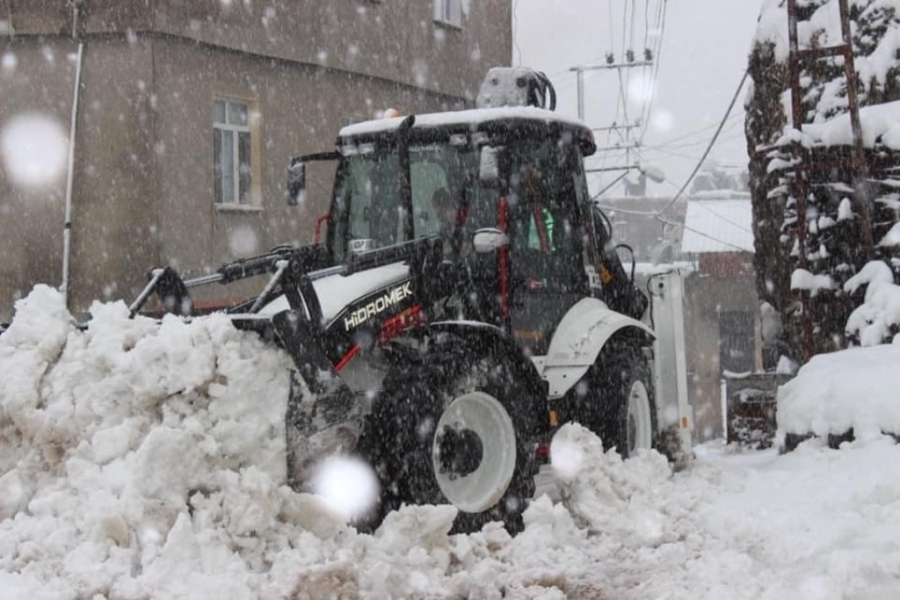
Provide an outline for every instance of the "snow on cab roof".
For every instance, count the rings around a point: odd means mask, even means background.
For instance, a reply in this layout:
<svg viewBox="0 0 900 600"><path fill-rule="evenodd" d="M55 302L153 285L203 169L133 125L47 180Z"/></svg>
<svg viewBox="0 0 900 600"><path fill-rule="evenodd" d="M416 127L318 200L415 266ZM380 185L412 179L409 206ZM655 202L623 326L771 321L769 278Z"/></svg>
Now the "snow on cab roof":
<svg viewBox="0 0 900 600"><path fill-rule="evenodd" d="M548 123L555 122L578 128L587 129L587 125L580 120L543 109L534 107L501 107L442 112L438 113L416 114L414 129L436 127L458 124L467 124L475 126L488 122L509 119L533 120L537 122ZM408 115L400 117L380 119L350 125L340 129L339 136L344 137L375 134L396 129Z"/></svg>

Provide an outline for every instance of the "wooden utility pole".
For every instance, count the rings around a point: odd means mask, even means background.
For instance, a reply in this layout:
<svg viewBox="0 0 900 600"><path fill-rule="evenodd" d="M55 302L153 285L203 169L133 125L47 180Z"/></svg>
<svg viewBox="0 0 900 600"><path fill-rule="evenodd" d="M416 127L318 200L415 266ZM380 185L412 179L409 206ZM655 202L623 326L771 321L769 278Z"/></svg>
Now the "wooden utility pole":
<svg viewBox="0 0 900 600"><path fill-rule="evenodd" d="M789 40L789 62L788 66L792 101L792 124L794 129L801 133L804 119L801 99L800 68L804 61L836 56L844 57L844 71L847 84L848 105L853 137L853 148L851 166L855 180L855 202L860 219L862 253L865 262L871 258L873 245L871 219L867 184L868 174L864 151L857 93L857 82L847 0L838 0L840 12L843 43L835 46L800 50L798 42L798 27L797 0L788 0ZM807 234L807 176L809 168L809 154L798 139L792 143L792 155L794 163L794 176L792 191L796 201L798 246L799 250L798 267L805 270L808 265L806 242ZM814 348L810 315L808 293L801 291L801 301L804 363L811 358Z"/></svg>
<svg viewBox="0 0 900 600"><path fill-rule="evenodd" d="M844 52L844 66L847 85L848 104L854 144L852 159L852 167L855 177L856 202L861 221L861 229L863 257L865 262L871 260L873 248L873 238L871 212L868 181L868 169L863 144L863 139L857 94L857 77L855 69L849 15L848 0L839 0L840 13Z"/></svg>

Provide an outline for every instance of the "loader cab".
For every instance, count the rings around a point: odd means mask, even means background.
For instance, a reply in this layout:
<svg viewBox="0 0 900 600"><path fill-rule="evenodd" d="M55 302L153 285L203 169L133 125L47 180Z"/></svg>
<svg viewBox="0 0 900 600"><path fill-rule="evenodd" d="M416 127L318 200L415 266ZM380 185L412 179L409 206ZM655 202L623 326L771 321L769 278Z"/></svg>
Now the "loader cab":
<svg viewBox="0 0 900 600"><path fill-rule="evenodd" d="M476 289L461 300L467 314L499 325L510 331L529 351L539 355L545 351L554 330L566 311L583 297L597 294L591 274L597 272L599 255L583 161L596 150L590 130L580 124L563 120L545 110L499 109L417 116L415 124L402 134L403 121L395 119L344 128L339 139L340 155L327 244L335 263L343 262L352 253L385 248L416 238L438 235L443 240L444 260L463 265L472 275ZM475 252L475 233L487 229L503 231L503 246L487 252Z"/></svg>

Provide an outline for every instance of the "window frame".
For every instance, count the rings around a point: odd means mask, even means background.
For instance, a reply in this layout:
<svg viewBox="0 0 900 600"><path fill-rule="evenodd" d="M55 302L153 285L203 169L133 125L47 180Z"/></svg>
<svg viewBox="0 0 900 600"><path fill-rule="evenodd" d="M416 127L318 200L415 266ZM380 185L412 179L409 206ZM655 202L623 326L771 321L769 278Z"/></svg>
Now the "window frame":
<svg viewBox="0 0 900 600"><path fill-rule="evenodd" d="M463 29L462 18L462 0L434 0L433 5L433 18L434 22L444 26L459 29Z"/></svg>
<svg viewBox="0 0 900 600"><path fill-rule="evenodd" d="M259 140L259 115L258 104L256 100L231 94L213 94L212 100L213 152L213 204L218 211L261 211L261 158ZM217 165L217 158L225 156L216 145L217 133L219 131L224 148L225 132L232 132L231 164L233 183L231 198L225 198L224 181L224 159L221 166ZM232 104L241 106L246 112L246 122L242 124L231 122L229 109ZM246 195L241 197L241 172L243 164L249 171ZM249 156L243 157L241 138L242 132L250 137L246 152ZM224 108L224 119L220 120L216 115L217 103L222 103Z"/></svg>

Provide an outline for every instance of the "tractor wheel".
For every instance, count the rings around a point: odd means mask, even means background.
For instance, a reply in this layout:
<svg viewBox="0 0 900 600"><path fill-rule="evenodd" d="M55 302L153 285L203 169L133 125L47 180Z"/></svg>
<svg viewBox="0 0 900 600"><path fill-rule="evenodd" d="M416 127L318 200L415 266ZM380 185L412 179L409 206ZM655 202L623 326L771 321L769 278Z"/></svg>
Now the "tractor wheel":
<svg viewBox="0 0 900 600"><path fill-rule="evenodd" d="M591 373L592 387L595 391L592 400L599 398L599 405L594 417L591 429L600 435L606 449L614 447L623 458L633 456L637 450L658 448L658 427L651 375L647 360L640 349L634 345L610 344L603 349Z"/></svg>
<svg viewBox="0 0 900 600"><path fill-rule="evenodd" d="M495 357L467 358L454 354L453 358L389 376L364 425L357 449L374 468L381 483L381 504L379 513L364 529L375 527L387 513L405 504L453 504L460 510L453 526L453 532L473 532L492 520L502 521L512 535L522 530L522 511L534 492L534 478L538 469L535 453L543 403L508 363Z"/></svg>

